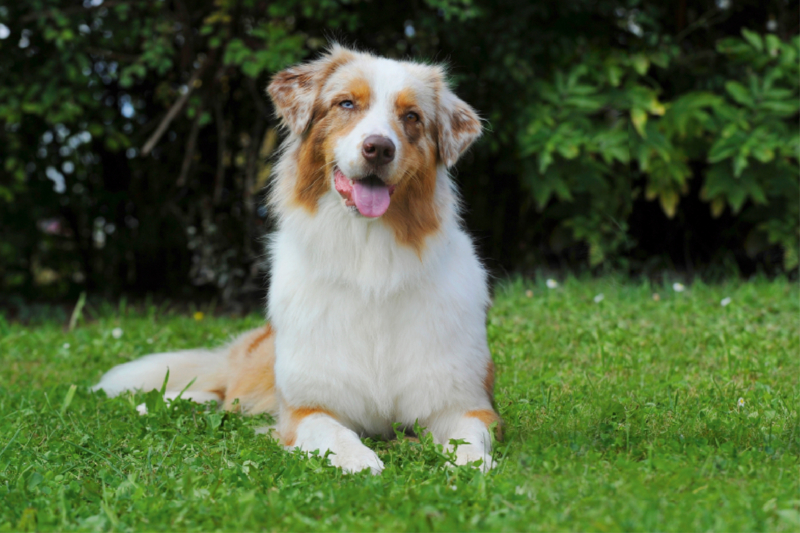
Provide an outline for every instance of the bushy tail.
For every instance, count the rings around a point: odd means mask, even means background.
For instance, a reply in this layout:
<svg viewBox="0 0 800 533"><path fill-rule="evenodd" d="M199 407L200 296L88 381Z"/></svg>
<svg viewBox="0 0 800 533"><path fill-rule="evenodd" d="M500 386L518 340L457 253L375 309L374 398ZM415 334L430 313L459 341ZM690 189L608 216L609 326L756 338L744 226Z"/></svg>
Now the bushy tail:
<svg viewBox="0 0 800 533"><path fill-rule="evenodd" d="M277 412L277 399L274 380L274 339L271 327L267 325L239 335L229 345L214 349L198 349L175 352L152 354L133 361L116 366L105 374L93 390L104 390L108 396L116 396L125 391L141 390L148 391L161 388L168 371L169 377L166 389L166 398L175 398L179 392L187 390L181 397L199 402L214 400L222 402L223 408L240 410L251 413Z"/></svg>
<svg viewBox="0 0 800 533"><path fill-rule="evenodd" d="M169 378L166 390L171 392L184 390L190 383L189 391L224 391L228 380L227 347L214 350L195 349L176 352L151 354L136 360L116 366L105 374L92 390L104 390L108 396L113 397L125 391L139 389L145 391L161 388L169 370Z"/></svg>

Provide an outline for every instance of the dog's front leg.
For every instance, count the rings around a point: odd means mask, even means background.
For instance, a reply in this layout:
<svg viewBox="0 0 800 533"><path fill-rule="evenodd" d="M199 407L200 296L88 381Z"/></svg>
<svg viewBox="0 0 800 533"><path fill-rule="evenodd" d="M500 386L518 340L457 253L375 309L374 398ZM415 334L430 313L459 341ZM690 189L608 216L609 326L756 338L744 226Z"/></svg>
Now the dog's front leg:
<svg viewBox="0 0 800 533"><path fill-rule="evenodd" d="M296 448L308 452L317 451L321 454L332 452L329 458L332 465L341 467L347 474L369 469L372 474L379 474L385 467L376 453L363 444L356 433L339 422L329 413L320 409L301 408L299 409L285 409L281 414L285 423L281 423L279 432L286 447Z"/></svg>
<svg viewBox="0 0 800 533"><path fill-rule="evenodd" d="M465 412L447 424L448 430L443 434L437 431L437 427L428 428L433 431L435 439L445 445L448 450L456 449L456 465L467 465L478 461L482 461L478 467L485 472L493 468L496 464L491 455L492 445L490 430L493 426L497 428L501 422L499 417L492 409L479 409ZM452 439L467 442L456 446L449 444Z"/></svg>

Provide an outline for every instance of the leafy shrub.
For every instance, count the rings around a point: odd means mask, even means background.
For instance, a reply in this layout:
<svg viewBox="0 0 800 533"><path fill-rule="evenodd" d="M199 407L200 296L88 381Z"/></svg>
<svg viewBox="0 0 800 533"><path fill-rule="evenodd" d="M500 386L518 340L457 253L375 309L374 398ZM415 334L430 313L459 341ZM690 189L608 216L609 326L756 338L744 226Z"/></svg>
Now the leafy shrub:
<svg viewBox="0 0 800 533"><path fill-rule="evenodd" d="M466 207L465 220L491 264L507 271L553 266L640 269L644 253L667 258L658 265L681 268L704 252L705 242L680 243L681 253L642 234L639 228L668 220L671 232L688 236L701 223L726 236L711 245L706 264L734 255L780 252L783 269L795 268L798 261L797 25L790 12L776 14L771 3L700 1L697 13L657 0L575 0L568 2L521 2L517 0L429 0L411 3L321 0L199 0L195 2L33 0L0 5L0 292L48 298L73 297L85 290L107 294L161 292L183 297L200 293L236 303L249 295L262 297L262 235L269 230L269 214L262 200L278 138L274 116L263 90L271 73L315 54L334 38L395 58L411 57L447 62L458 93L482 112L490 131L463 160L457 173ZM777 22L773 33L740 32L742 21L762 28L769 19ZM707 220L683 216L702 201Z"/></svg>
<svg viewBox="0 0 800 533"><path fill-rule="evenodd" d="M538 102L527 109L527 123L517 136L521 154L527 164L523 179L536 206L571 229L575 239L588 242L590 264L596 265L631 245L627 235L627 221L635 196L643 193L648 200L658 200L666 216L674 217L691 178L704 180L700 195L716 218L726 209L753 222L764 243L781 245L786 270L797 267L800 229L798 162L800 139L797 126L800 98L797 81L800 38L782 42L774 35L763 36L743 29L743 38L724 39L716 47L726 60L725 74L712 81L711 90L684 92L670 101L659 100L661 89L649 74L652 69L667 69L678 52L673 48L629 55L618 53L590 56L567 71L557 70L551 78L535 84ZM755 238L751 235L742 235L742 240ZM703 168L699 176L693 169Z"/></svg>

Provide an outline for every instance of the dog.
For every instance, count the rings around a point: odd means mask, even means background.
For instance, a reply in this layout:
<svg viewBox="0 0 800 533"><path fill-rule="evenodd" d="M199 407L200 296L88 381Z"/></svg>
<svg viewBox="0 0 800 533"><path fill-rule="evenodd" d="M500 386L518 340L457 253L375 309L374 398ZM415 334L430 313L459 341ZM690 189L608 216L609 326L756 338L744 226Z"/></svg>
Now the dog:
<svg viewBox="0 0 800 533"><path fill-rule="evenodd" d="M381 472L384 466L377 454L362 443L360 436L393 437L393 423L410 430L417 423L450 451L456 438L455 465L474 465L486 471L494 466L490 433L501 421L493 406L494 366L487 343L485 316L490 303L486 272L460 223L458 194L448 170L482 133L481 120L473 109L453 93L441 66L393 60L335 45L317 59L279 72L267 88L287 135L279 151L268 200L278 226L267 244L272 263L267 309L269 325L243 334L223 348L155 354L111 368L94 388L113 396L127 390L160 388L169 370L166 397L221 402L224 409L273 415L276 435L287 448L328 453L330 463L346 472Z"/></svg>

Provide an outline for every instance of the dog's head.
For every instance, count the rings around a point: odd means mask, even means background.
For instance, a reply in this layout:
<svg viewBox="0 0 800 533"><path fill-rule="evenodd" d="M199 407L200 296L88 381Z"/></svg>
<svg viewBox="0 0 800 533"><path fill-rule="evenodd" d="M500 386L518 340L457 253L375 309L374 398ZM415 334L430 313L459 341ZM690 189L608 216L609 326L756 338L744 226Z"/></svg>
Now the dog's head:
<svg viewBox="0 0 800 533"><path fill-rule="evenodd" d="M337 194L343 206L357 216L372 218L382 217L400 234L418 233L422 227L438 224L433 199L439 165L450 168L481 133L481 123L474 110L449 90L442 67L387 59L347 49L336 45L320 59L277 73L267 89L283 122L300 144L297 153L297 174L293 197L294 202L312 212L316 211L320 198L327 194Z"/></svg>

